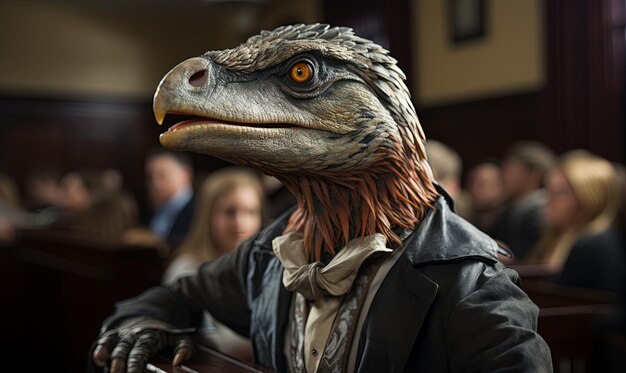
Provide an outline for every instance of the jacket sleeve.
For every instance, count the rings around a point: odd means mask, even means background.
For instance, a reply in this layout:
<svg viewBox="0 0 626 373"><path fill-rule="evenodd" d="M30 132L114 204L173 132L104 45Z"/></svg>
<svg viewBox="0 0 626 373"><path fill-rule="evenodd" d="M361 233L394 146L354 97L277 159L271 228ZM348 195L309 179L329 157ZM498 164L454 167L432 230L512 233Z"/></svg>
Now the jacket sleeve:
<svg viewBox="0 0 626 373"><path fill-rule="evenodd" d="M450 357L450 367L452 372L552 372L551 354L549 348L537 331L538 308L517 285L518 279L517 274L508 268L494 273L479 287L458 303L450 315L446 336Z"/></svg>
<svg viewBox="0 0 626 373"><path fill-rule="evenodd" d="M151 288L137 296L120 302L116 304L114 313L103 322L103 331L109 329L122 319L134 316L150 316L164 321L178 327L199 326L201 321L202 311L207 310L218 320L241 335L247 336L249 332L250 309L247 303L246 277L248 264L248 257L256 238L251 238L234 251L226 255L203 264L195 275L181 278L170 286L159 286Z"/></svg>

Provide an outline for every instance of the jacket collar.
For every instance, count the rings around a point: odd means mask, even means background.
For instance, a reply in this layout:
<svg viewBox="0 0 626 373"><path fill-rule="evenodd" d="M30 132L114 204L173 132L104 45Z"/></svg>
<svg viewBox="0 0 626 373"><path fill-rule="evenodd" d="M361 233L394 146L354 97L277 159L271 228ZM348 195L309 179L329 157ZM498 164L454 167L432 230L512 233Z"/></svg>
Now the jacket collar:
<svg viewBox="0 0 626 373"><path fill-rule="evenodd" d="M494 240L454 213L448 205L444 195L435 200L433 208L429 210L414 232L407 240L405 253L413 266L419 266L435 262L454 261L469 258L473 258L485 261L489 263L495 263L497 259L498 246Z"/></svg>
<svg viewBox="0 0 626 373"><path fill-rule="evenodd" d="M294 205L288 209L284 212L277 218L265 228L261 231L255 240L254 245L272 251L272 243L273 239L277 237L282 235L288 223L289 218L296 209L298 207Z"/></svg>

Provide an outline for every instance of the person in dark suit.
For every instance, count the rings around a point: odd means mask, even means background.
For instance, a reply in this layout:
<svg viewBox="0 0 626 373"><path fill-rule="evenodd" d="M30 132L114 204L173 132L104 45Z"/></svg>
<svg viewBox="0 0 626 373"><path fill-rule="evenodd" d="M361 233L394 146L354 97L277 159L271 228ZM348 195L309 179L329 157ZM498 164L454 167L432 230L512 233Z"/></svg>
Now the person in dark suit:
<svg viewBox="0 0 626 373"><path fill-rule="evenodd" d="M545 220L544 209L547 199L543 182L548 171L553 167L555 160L555 154L544 144L534 141L521 141L513 144L508 148L501 165L504 188L508 199L503 210L491 227L484 231L491 237L506 244L514 254L517 259L523 260L529 251L540 239Z"/></svg>
<svg viewBox="0 0 626 373"><path fill-rule="evenodd" d="M194 213L193 169L191 160L186 154L169 151L160 148L150 152L146 159L146 174L148 195L150 204L152 210L147 222L152 232L166 241L172 251L180 245L188 230Z"/></svg>

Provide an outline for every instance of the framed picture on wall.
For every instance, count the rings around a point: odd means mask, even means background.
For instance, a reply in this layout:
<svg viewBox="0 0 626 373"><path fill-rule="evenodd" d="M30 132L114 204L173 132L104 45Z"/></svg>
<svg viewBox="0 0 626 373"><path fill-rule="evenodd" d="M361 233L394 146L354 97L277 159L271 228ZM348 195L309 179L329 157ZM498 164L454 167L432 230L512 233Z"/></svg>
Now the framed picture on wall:
<svg viewBox="0 0 626 373"><path fill-rule="evenodd" d="M451 39L454 44L464 43L470 40L474 40L482 38L485 34L485 9L484 0L448 0L448 8L450 27Z"/></svg>

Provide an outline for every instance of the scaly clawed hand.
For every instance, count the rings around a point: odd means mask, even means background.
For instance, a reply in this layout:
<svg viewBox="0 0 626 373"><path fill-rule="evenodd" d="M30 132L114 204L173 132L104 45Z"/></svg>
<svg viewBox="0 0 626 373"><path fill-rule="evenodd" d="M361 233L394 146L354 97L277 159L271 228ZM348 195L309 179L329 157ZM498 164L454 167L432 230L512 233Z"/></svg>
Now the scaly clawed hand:
<svg viewBox="0 0 626 373"><path fill-rule="evenodd" d="M196 328L188 328L182 329L174 327L162 321L152 318L142 316L128 319L116 327L103 333L99 339L92 356L94 363L101 367L105 367L110 359L110 373L139 373L143 372L148 362L163 348L170 346L174 347L174 354L173 365L179 365L190 357L194 347L191 336Z"/></svg>

